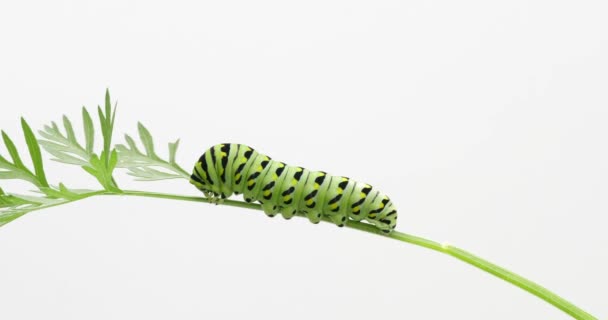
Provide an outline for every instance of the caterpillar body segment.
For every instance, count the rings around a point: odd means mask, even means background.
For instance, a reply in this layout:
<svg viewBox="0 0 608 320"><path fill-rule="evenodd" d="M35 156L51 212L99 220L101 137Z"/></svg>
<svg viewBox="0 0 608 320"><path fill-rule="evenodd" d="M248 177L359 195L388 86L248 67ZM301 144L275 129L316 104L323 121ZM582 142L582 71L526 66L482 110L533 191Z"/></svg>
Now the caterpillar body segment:
<svg viewBox="0 0 608 320"><path fill-rule="evenodd" d="M313 223L319 223L324 215L338 226L344 226L350 221L365 221L374 225L385 233L391 232L396 227L397 213L396 209L388 197L368 184L340 176L334 176L322 171L312 171L301 167L288 165L270 158L245 145L225 143L213 146L203 153L194 167L190 182L216 203L235 194L242 194L247 202L259 202L267 215L272 217L279 213L287 220L297 214L303 214Z"/></svg>

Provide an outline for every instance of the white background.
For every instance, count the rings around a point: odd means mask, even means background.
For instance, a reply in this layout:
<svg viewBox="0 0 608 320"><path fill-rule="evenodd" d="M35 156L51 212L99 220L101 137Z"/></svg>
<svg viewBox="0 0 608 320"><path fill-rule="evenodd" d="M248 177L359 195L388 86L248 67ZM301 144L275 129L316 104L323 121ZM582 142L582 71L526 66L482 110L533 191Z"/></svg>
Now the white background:
<svg viewBox="0 0 608 320"><path fill-rule="evenodd" d="M164 156L167 142L182 137L178 160L187 170L206 148L220 142L246 143L279 160L368 182L389 194L399 209L401 231L455 244L538 282L601 318L608 317L607 290L608 138L608 9L603 1L324 1L171 1L4 1L0 3L0 126L23 146L18 119L23 114L35 129L66 114L79 123L80 106L97 107L107 86L118 103L116 141L123 142L122 133L135 133L138 119L148 126ZM452 258L417 247L328 224L313 225L302 219L270 219L256 211L153 199L108 197L87 200L30 214L0 228L0 310L2 319L374 319L383 317L413 319L570 319L557 309L519 289ZM78 168L46 161L49 179L73 187L95 187L95 181ZM118 176L121 187L198 195L186 181L136 183L122 172ZM10 192L30 189L25 183L0 181Z"/></svg>

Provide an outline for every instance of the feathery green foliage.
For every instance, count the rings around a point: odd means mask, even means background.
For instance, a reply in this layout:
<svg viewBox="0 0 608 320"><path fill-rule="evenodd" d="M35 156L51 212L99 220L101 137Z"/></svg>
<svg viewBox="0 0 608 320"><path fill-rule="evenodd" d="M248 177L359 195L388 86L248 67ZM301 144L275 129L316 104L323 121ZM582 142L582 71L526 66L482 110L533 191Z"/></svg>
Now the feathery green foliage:
<svg viewBox="0 0 608 320"><path fill-rule="evenodd" d="M54 156L52 160L64 163L81 166L85 166L89 165L90 160L93 155L93 135L86 134L86 148L82 146L77 140L70 120L64 114L63 119L63 124L66 132L65 136L54 121L49 125L44 126L44 130L38 132L46 140L40 139L40 144L47 152ZM94 131L92 122L83 121L85 133ZM91 119L87 111L83 106L83 119Z"/></svg>
<svg viewBox="0 0 608 320"><path fill-rule="evenodd" d="M28 149L34 168L33 172L24 164L14 143L8 135L3 130L1 133L4 144L11 158L12 162L0 155L0 179L18 179L26 181L32 184L38 188L40 194L35 196L31 195L9 194L0 188L0 226L1 226L29 212L53 206L82 198L82 196L91 190L70 190L64 185L60 183L57 187L50 187L45 177L44 167L39 144L33 132L23 117L21 121L23 132ZM73 130L71 134L73 137Z"/></svg>
<svg viewBox="0 0 608 320"><path fill-rule="evenodd" d="M70 190L63 183L56 187L42 187L40 190L41 195L34 196L32 195L10 194L6 193L0 187L0 226L1 226L25 214L30 212L55 206L82 199L100 193L96 191L83 189L81 190Z"/></svg>
<svg viewBox="0 0 608 320"><path fill-rule="evenodd" d="M116 146L119 154L119 158L118 167L125 168L129 170L128 174L136 177L136 180L145 181L173 179L180 178L189 179L189 174L175 162L177 149L179 145L179 139L172 143L168 143L169 156L169 160L164 160L157 155L154 148L154 142L151 134L143 124L138 123L138 129L139 137L144 148L143 152L139 150L133 138L129 135L125 135L126 145L120 144ZM171 172L157 170L154 167L166 169Z"/></svg>
<svg viewBox="0 0 608 320"><path fill-rule="evenodd" d="M27 123L24 118L21 118L21 123L25 138L26 142L34 167L35 171L35 175L41 187L48 187L48 183L46 179L43 166L43 162L41 154L40 147L36 138L33 132Z"/></svg>
<svg viewBox="0 0 608 320"><path fill-rule="evenodd" d="M118 161L118 155L115 149L111 148L111 143L115 117L115 107L112 111L109 92L110 91L106 91L105 112L98 106L99 121L103 139L103 149L98 156L94 151L94 136L95 131L92 119L85 107L82 108L82 117L84 137L84 144L79 143L77 139L71 122L67 116L63 115L63 126L66 134L63 134L56 123L52 122L50 126L46 126L39 133L44 139L39 142L47 152L54 156L53 160L64 163L81 166L87 172L96 178L99 183L103 186L105 190L114 191L120 191L112 175Z"/></svg>
<svg viewBox="0 0 608 320"><path fill-rule="evenodd" d="M102 154L105 153L106 157L104 157L105 163L106 168L110 168L111 158L113 157L107 157L112 151L111 144L116 112L117 103L112 111L110 95L108 90L106 90L105 99L105 113L99 105L98 108L98 114L100 122L104 144L103 145L103 150Z"/></svg>
<svg viewBox="0 0 608 320"><path fill-rule="evenodd" d="M27 181L38 187L48 187L48 183L45 174L39 145L32 131L26 121L22 117L21 121L23 132L30 155L34 168L34 172L27 168L23 162L13 142L7 134L3 131L1 132L3 141L10 155L12 162L9 161L0 155L0 179L19 179Z"/></svg>

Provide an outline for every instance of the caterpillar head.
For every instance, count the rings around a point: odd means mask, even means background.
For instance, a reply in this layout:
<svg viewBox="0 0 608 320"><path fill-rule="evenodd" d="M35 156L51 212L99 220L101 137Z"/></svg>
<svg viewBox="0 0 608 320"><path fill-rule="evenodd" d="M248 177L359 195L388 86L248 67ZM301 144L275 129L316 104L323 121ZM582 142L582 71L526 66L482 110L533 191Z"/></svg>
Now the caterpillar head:
<svg viewBox="0 0 608 320"><path fill-rule="evenodd" d="M207 186L207 182L204 180L194 172L190 177L190 178L189 182L195 186L195 187L201 191L206 192L204 191L209 191Z"/></svg>
<svg viewBox="0 0 608 320"><path fill-rule="evenodd" d="M204 193L206 197L216 197L220 196L221 192L218 185L213 183L213 181L209 178L207 176L206 170L203 169L201 160L195 166L192 173L190 177L190 183L194 185L198 189Z"/></svg>
<svg viewBox="0 0 608 320"><path fill-rule="evenodd" d="M210 192L212 188L213 184L207 177L207 171L202 168L203 161L204 161L202 156L200 161L194 166L193 171L190 177L190 183L194 185L198 190L205 192Z"/></svg>

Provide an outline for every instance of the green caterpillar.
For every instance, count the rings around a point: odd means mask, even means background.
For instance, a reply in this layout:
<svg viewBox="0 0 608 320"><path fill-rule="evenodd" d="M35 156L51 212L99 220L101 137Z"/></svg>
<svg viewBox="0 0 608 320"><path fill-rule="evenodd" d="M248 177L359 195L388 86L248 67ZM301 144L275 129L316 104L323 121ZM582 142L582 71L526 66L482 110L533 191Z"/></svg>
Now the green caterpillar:
<svg viewBox="0 0 608 320"><path fill-rule="evenodd" d="M190 182L203 192L205 196L217 203L233 194L242 194L247 202L258 201L267 215L272 217L279 213L287 220L297 214L305 214L312 223L319 223L323 215L328 216L338 227L343 227L349 219L355 221L365 220L386 233L390 233L396 227L397 211L388 197L368 184L351 180L347 177L333 176L321 171L312 171L273 160L248 146L241 144L224 143L213 146L204 152L194 167Z"/></svg>

